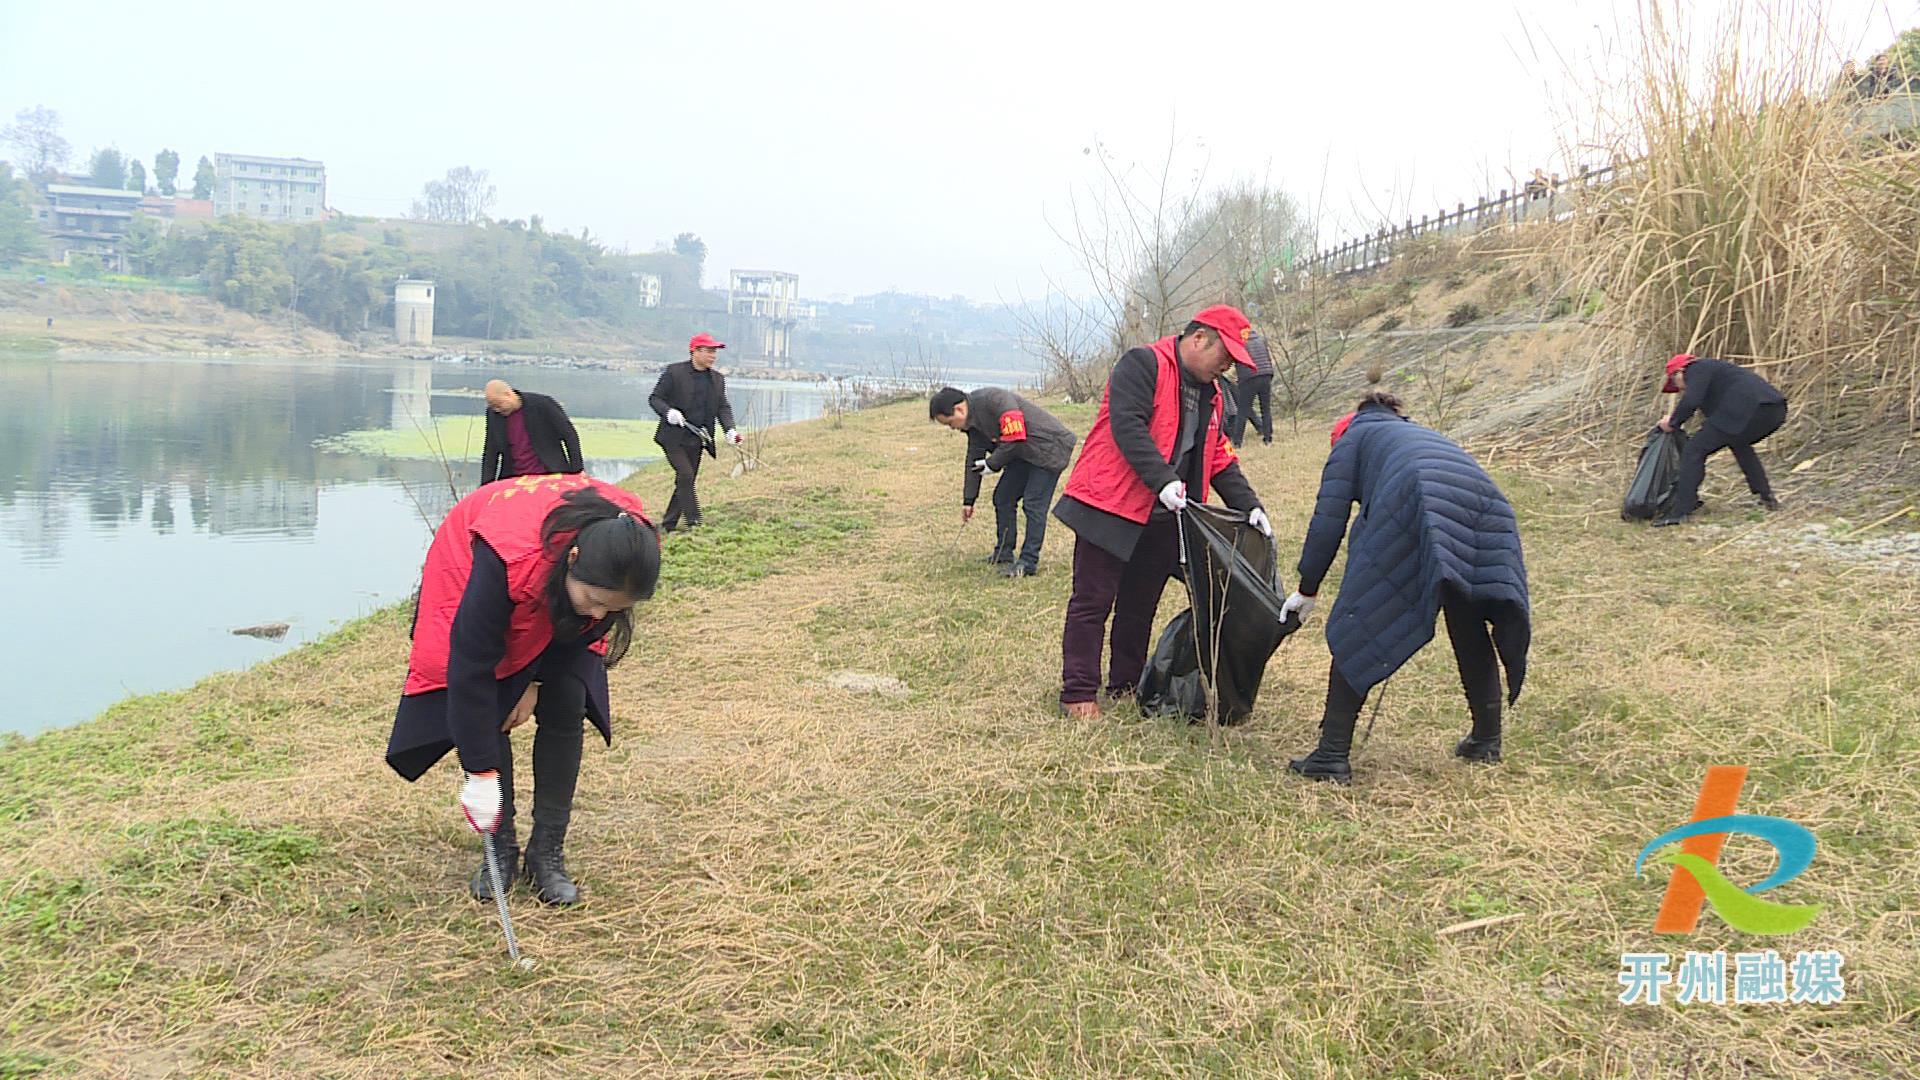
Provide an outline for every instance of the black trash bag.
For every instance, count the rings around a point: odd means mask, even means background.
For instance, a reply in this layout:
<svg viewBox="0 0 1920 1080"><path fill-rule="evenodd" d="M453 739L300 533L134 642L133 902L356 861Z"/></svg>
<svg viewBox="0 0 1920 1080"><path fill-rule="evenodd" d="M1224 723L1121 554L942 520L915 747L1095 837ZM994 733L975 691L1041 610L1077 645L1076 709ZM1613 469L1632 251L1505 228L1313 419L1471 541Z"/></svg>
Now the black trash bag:
<svg viewBox="0 0 1920 1080"><path fill-rule="evenodd" d="M1625 520L1644 520L1666 515L1670 512L1686 438L1683 431L1664 432L1656 426L1649 434L1622 506L1621 517Z"/></svg>
<svg viewBox="0 0 1920 1080"><path fill-rule="evenodd" d="M1300 626L1297 615L1280 621L1286 595L1279 591L1276 578L1277 559L1273 544L1236 511L1191 503L1182 517L1190 607L1172 620L1162 634L1137 689L1137 700L1144 714L1205 718L1210 700L1218 703L1217 722L1228 725L1243 722L1252 711L1267 662L1281 641Z"/></svg>
<svg viewBox="0 0 1920 1080"><path fill-rule="evenodd" d="M1176 615L1164 629L1144 671L1135 695L1143 712L1149 715L1180 715L1197 718L1205 715L1208 702L1207 687L1199 668L1192 610L1190 606Z"/></svg>

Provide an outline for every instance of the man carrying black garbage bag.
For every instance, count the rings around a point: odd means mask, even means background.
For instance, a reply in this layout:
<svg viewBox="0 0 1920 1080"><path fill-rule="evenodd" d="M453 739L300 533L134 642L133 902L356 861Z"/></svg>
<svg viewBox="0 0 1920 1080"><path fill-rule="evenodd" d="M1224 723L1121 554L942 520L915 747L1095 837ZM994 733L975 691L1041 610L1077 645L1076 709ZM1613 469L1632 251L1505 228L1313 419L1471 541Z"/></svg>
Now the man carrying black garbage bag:
<svg viewBox="0 0 1920 1080"><path fill-rule="evenodd" d="M1102 646L1111 616L1111 661L1106 685L1111 700L1133 696L1145 665L1153 619L1167 579L1178 567L1179 538L1175 515L1216 488L1229 507L1248 513L1249 523L1268 537L1272 531L1263 507L1238 468L1236 451L1221 432L1223 397L1217 381L1234 363L1252 366L1244 344L1251 329L1245 315L1229 305L1217 305L1198 312L1182 333L1127 351L1114 366L1092 429L1053 513L1076 534L1072 587L1063 630L1061 704L1067 715L1079 719L1098 718Z"/></svg>
<svg viewBox="0 0 1920 1080"><path fill-rule="evenodd" d="M1698 505L1697 495L1708 457L1722 449L1730 449L1756 499L1767 510L1779 509L1767 475L1753 446L1781 428L1786 416L1786 397L1763 377L1735 364L1678 353L1666 364L1666 381L1661 392L1682 394L1673 410L1656 425L1664 432L1675 431L1697 410L1706 417L1698 432L1686 441L1670 511L1654 523L1656 527L1679 525Z"/></svg>
<svg viewBox="0 0 1920 1080"><path fill-rule="evenodd" d="M995 546L987 561L1002 566L1002 576L1017 578L1037 574L1049 505L1061 474L1069 464L1077 437L1055 417L1018 394L1001 388L981 387L970 393L944 386L929 400L930 419L968 435L963 488L962 522L970 521L985 473L1000 473L993 497L996 519ZM1024 508L1028 534L1024 546L1018 543L1018 510Z"/></svg>
<svg viewBox="0 0 1920 1080"><path fill-rule="evenodd" d="M1288 765L1292 771L1315 780L1350 781L1349 756L1354 726L1368 691L1392 675L1434 636L1436 617L1443 612L1472 718L1472 732L1455 747L1456 756L1488 764L1500 760L1502 709L1500 667L1507 669L1509 705L1521 692L1530 640L1530 606L1516 518L1511 506L1486 472L1464 450L1440 434L1408 421L1394 395L1374 390L1333 427L1331 449L1299 563L1300 585L1282 609L1305 618L1341 544L1354 502L1362 508L1347 540L1347 567L1326 630L1332 661L1318 749Z"/></svg>

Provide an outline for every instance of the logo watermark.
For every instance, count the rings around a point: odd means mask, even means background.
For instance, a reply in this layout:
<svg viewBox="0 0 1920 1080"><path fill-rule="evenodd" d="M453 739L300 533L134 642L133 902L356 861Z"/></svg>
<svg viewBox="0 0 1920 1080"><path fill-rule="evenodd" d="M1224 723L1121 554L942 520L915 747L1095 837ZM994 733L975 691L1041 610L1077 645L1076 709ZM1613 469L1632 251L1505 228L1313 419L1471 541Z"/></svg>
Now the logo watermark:
<svg viewBox="0 0 1920 1080"><path fill-rule="evenodd" d="M1712 766L1704 779L1690 821L1653 839L1639 852L1634 869L1638 877L1650 862L1673 867L1653 929L1661 934L1691 934L1706 903L1731 929L1755 935L1784 935L1803 929L1823 909L1823 905L1774 902L1756 896L1794 880L1812 864L1817 844L1811 830L1781 817L1735 813L1747 766ZM1799 951L1789 963L1777 950L1733 952L1731 967L1727 951L1685 952L1675 968L1673 955L1665 952L1622 953L1619 1002L1660 1006L1668 997L1677 1005L1835 1004L1844 1000L1843 955L1835 950ZM1718 871L1718 859L1730 835L1759 837L1773 847L1777 858L1773 873L1752 886L1738 886Z"/></svg>

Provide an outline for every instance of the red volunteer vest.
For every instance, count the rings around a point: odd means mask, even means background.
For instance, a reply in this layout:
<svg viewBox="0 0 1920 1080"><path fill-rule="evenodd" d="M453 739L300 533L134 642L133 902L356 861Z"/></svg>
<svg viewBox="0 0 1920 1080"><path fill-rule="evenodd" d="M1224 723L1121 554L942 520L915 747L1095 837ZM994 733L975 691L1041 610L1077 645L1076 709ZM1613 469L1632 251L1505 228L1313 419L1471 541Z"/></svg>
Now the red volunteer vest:
<svg viewBox="0 0 1920 1080"><path fill-rule="evenodd" d="M1091 506L1143 525L1147 522L1157 498L1124 457L1112 434L1109 416L1110 386L1065 489L1065 494ZM1181 381L1176 350L1177 337L1169 336L1151 345L1158 362L1153 411L1149 423L1149 434L1163 459L1171 456L1179 428ZM1237 452L1220 432L1221 394L1216 384L1204 439L1198 444L1207 454L1202 488L1197 494L1189 491L1189 499L1205 502L1208 481L1237 459Z"/></svg>
<svg viewBox="0 0 1920 1080"><path fill-rule="evenodd" d="M509 596L513 604L505 655L495 670L496 679L506 679L536 660L551 641L553 631L544 590L555 560L542 551L540 535L547 514L569 493L588 487L644 521L641 501L621 488L577 474L549 474L511 478L484 485L457 503L437 530L426 557L404 695L411 695L446 689L451 627L472 571L472 542L475 537L485 540L506 566Z"/></svg>

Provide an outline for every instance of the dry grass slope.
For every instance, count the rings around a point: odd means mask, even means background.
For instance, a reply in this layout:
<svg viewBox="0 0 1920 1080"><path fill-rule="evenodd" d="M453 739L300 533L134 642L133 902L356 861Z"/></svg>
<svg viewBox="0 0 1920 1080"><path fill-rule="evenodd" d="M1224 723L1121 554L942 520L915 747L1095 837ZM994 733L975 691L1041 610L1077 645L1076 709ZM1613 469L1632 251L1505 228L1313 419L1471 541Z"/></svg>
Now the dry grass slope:
<svg viewBox="0 0 1920 1080"><path fill-rule="evenodd" d="M908 405L775 432L764 469L709 484L717 527L668 549L684 568L642 616L642 647L615 674L617 742L586 754L571 862L590 900L575 911L548 911L516 892L516 924L537 971L510 973L491 913L463 896L476 846L454 811L451 769L409 787L379 758L403 663L405 621L391 611L259 669L125 704L97 722L0 749L0 969L0 1073L396 1076L1379 1076L1910 1075L1920 1069L1919 894L1920 610L1914 579L1817 567L1795 575L1692 538L1622 526L1606 493L1541 474L1500 473L1522 514L1538 609L1534 680L1511 723L1505 766L1467 769L1447 756L1466 719L1445 646L1429 648L1395 679L1351 790L1292 783L1283 759L1310 743L1327 662L1316 632L1277 653L1254 721L1211 747L1203 731L1119 712L1089 725L1060 720L1052 708L1071 536L1054 532L1042 577L1015 585L987 573L983 524L957 537L960 443ZM1623 1008L1614 980L1622 950L1781 946L1731 933L1708 914L1695 938L1657 941L1649 931L1662 883L1630 876L1638 846L1685 817L1705 766L1721 761L1753 766L1742 808L1803 821L1820 836L1820 857L1781 899L1829 905L1787 948L1844 949L1849 999L1832 1008ZM1325 444L1316 430L1249 452L1249 468L1289 546L1298 544ZM907 699L852 695L824 681L849 667L904 679ZM1763 877L1766 859L1736 840L1724 865L1737 882ZM1451 923L1502 913L1520 917L1484 931L1438 936ZM652 470L633 483L656 506L670 480Z"/></svg>

